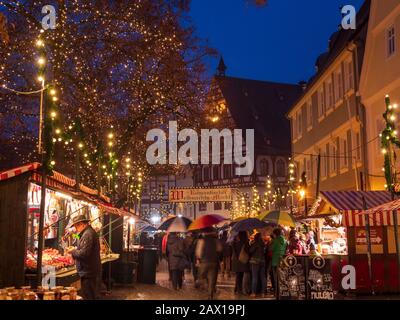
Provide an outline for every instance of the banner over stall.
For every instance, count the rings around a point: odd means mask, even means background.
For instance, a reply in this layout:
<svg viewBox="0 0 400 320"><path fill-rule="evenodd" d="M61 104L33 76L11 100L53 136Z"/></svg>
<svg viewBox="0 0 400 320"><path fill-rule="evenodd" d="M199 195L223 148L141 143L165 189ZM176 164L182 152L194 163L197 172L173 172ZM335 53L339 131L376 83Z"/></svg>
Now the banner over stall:
<svg viewBox="0 0 400 320"><path fill-rule="evenodd" d="M178 188L174 189L169 189L169 202L175 203L190 202L228 202L232 201L232 188L181 188L181 189Z"/></svg>

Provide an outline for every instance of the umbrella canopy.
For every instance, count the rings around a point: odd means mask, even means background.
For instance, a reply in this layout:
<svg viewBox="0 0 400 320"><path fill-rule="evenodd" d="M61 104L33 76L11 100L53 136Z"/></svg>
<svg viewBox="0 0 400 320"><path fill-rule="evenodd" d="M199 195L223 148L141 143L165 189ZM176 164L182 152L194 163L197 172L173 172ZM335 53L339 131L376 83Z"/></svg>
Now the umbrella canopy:
<svg viewBox="0 0 400 320"><path fill-rule="evenodd" d="M198 219L194 220L192 224L190 225L188 229L189 231L203 229L211 227L220 223L223 221L227 220L227 219L219 215L215 214L209 214L199 217Z"/></svg>
<svg viewBox="0 0 400 320"><path fill-rule="evenodd" d="M150 225L146 227L141 231L144 232L156 232L158 231L157 228L154 227Z"/></svg>
<svg viewBox="0 0 400 320"><path fill-rule="evenodd" d="M246 231L250 231L254 229L258 229L263 228L267 226L267 223L256 218L249 218L237 222L232 228L232 231L237 232Z"/></svg>
<svg viewBox="0 0 400 320"><path fill-rule="evenodd" d="M169 228L172 223L177 219L182 219L185 224L186 228L187 227L193 222L191 220L185 217L181 217L179 218L175 216L174 216L170 218L169 218L165 221L159 226L158 230L165 231Z"/></svg>
<svg viewBox="0 0 400 320"><path fill-rule="evenodd" d="M282 225L291 227L295 227L296 223L294 218L287 212L283 211L272 211L268 212L265 212L261 214L258 218L263 221L277 224L278 225Z"/></svg>
<svg viewBox="0 0 400 320"><path fill-rule="evenodd" d="M170 225L167 230L167 232L173 232L182 233L187 231L187 229L188 225L185 222L183 218L179 217L177 218L174 219L174 220Z"/></svg>

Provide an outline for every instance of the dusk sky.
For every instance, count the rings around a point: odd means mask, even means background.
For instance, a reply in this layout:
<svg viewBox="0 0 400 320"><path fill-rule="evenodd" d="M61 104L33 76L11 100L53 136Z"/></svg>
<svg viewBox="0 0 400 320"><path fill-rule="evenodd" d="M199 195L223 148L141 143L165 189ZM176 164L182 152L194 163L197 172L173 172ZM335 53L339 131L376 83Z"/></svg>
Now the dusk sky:
<svg viewBox="0 0 400 320"><path fill-rule="evenodd" d="M268 0L268 6L258 7L251 5L245 0L192 0L191 15L199 36L204 39L208 39L210 46L216 49L223 55L225 62L228 67L227 75L254 79L297 83L301 80L307 80L313 75L316 58L327 49L329 36L337 30L342 18L339 8L342 5L354 5L358 11L364 0ZM210 74L213 74L219 59L212 59L209 64Z"/></svg>

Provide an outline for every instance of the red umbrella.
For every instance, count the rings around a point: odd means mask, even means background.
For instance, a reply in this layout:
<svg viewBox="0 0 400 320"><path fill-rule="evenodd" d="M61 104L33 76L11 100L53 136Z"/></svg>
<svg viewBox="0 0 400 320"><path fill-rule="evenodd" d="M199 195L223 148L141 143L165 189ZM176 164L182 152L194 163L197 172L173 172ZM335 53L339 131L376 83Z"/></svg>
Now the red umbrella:
<svg viewBox="0 0 400 320"><path fill-rule="evenodd" d="M216 214L207 214L209 215L204 215L200 217L192 222L188 229L188 231L190 231L208 228L218 224L228 219Z"/></svg>

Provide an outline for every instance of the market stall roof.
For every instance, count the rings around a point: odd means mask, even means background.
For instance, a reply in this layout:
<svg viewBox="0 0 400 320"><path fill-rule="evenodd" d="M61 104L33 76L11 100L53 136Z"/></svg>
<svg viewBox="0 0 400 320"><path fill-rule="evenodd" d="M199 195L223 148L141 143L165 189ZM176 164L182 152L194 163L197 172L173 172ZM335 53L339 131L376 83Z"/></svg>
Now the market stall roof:
<svg viewBox="0 0 400 320"><path fill-rule="evenodd" d="M76 181L58 172L53 170L53 175L47 177L46 184L49 186L71 194L77 198L82 198L93 203L105 212L122 216L128 216L136 217L135 215L121 209L116 208L109 204L110 198L102 194L98 195L97 191L81 184L79 184L79 191L75 190L76 185ZM35 162L26 165L11 169L6 171L0 172L0 181L7 180L28 172L32 172L31 179L36 182L41 183L41 173L38 171L42 164Z"/></svg>
<svg viewBox="0 0 400 320"><path fill-rule="evenodd" d="M391 199L391 193L386 191L321 191L318 199L314 202L307 218L314 218L332 215L333 214L343 214L342 224L349 227L356 226L365 226L365 218L358 213L363 212L363 199L365 199L366 207L371 208L389 202ZM387 225L391 222L371 215L370 220L371 225Z"/></svg>

